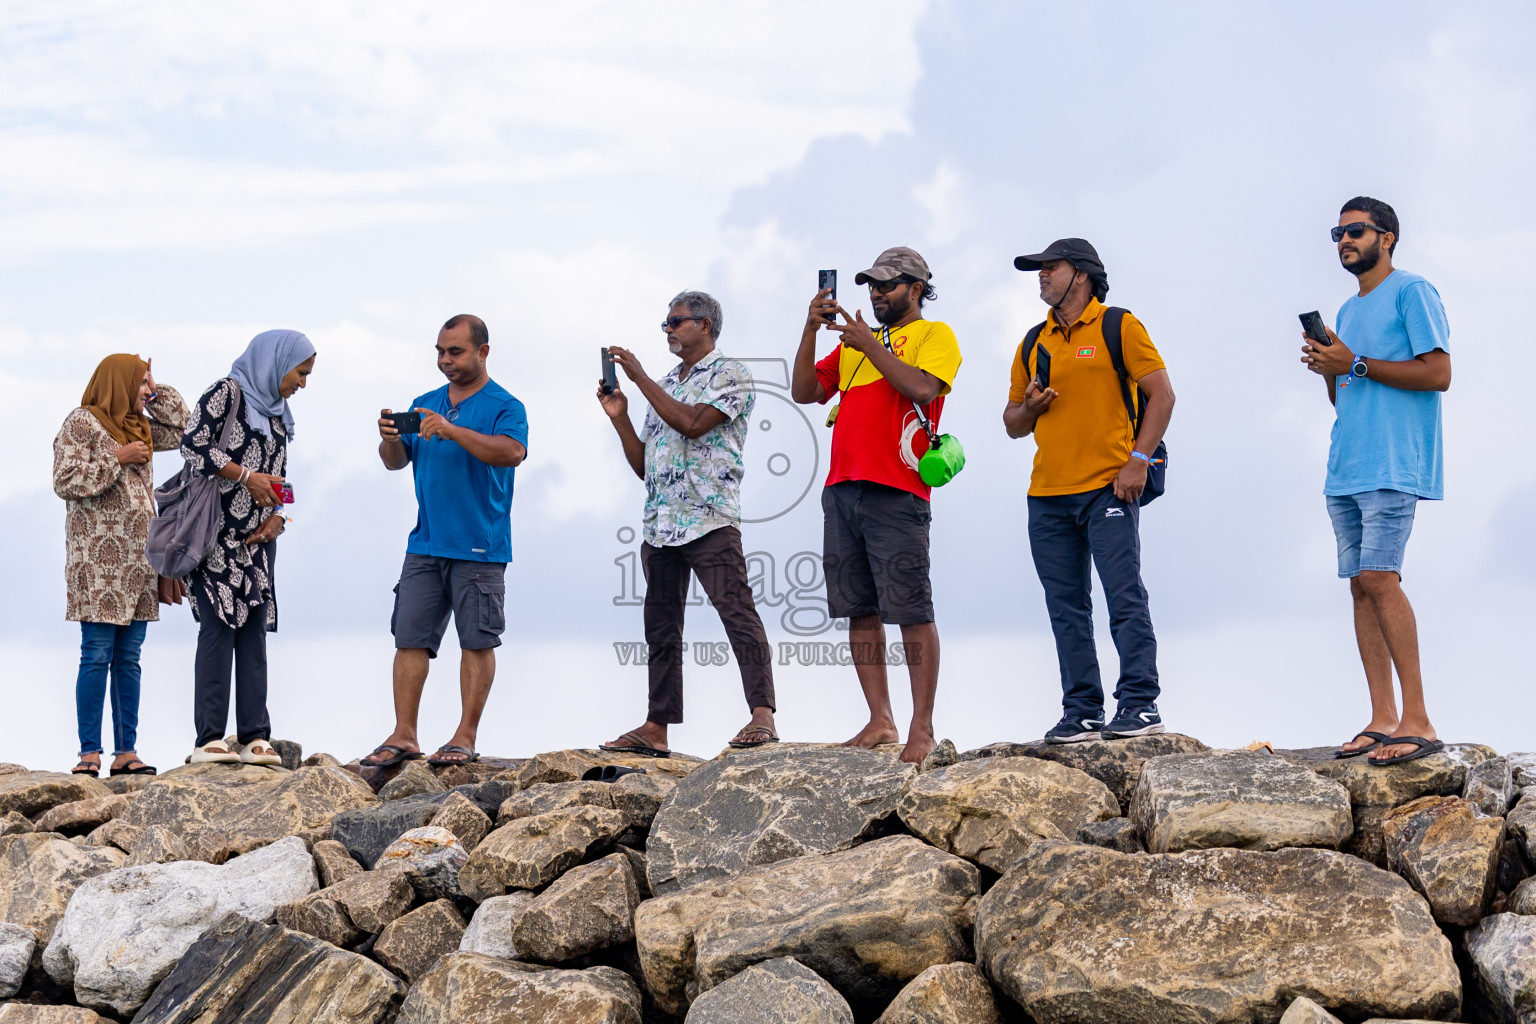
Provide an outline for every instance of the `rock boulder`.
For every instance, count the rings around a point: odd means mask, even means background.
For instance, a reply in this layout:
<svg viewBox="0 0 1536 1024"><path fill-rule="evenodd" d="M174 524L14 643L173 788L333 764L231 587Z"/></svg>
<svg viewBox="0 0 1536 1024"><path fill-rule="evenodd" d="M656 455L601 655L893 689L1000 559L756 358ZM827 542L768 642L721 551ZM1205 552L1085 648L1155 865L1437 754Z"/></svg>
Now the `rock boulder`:
<svg viewBox="0 0 1536 1024"><path fill-rule="evenodd" d="M854 1018L848 1003L831 985L793 958L777 958L750 966L699 997L689 1009L685 1024L839 1024L853 1024Z"/></svg>
<svg viewBox="0 0 1536 1024"><path fill-rule="evenodd" d="M29 927L7 923L0 923L0 999L10 998L19 991L31 964L37 941L36 933Z"/></svg>
<svg viewBox="0 0 1536 1024"><path fill-rule="evenodd" d="M29 818L35 818L57 805L84 800L108 798L114 795L100 780L88 776L48 772L21 771L0 774L0 815L16 811Z"/></svg>
<svg viewBox="0 0 1536 1024"><path fill-rule="evenodd" d="M1508 914L1497 914L1487 918L1465 934L1465 947L1472 963L1475 982L1483 1001L1491 1010L1500 1024L1523 1024L1536 1019L1536 917Z"/></svg>
<svg viewBox="0 0 1536 1024"><path fill-rule="evenodd" d="M1481 815L1502 817L1508 812L1518 792L1509 763L1504 757L1494 757L1470 768L1467 772L1461 794Z"/></svg>
<svg viewBox="0 0 1536 1024"><path fill-rule="evenodd" d="M746 869L806 855L842 850L891 831L904 785L916 774L914 767L884 753L856 748L775 745L728 755L695 770L677 785L653 821L647 843L648 880L653 894L664 895L697 883L726 878Z"/></svg>
<svg viewBox="0 0 1536 1024"><path fill-rule="evenodd" d="M379 935L372 951L374 958L411 984L423 976L442 956L457 950L465 930L465 922L451 900L441 899L417 908L390 922Z"/></svg>
<svg viewBox="0 0 1536 1024"><path fill-rule="evenodd" d="M498 826L511 821L569 807L588 806L613 809L613 785L594 781L537 783L512 795L501 805L496 820Z"/></svg>
<svg viewBox="0 0 1536 1024"><path fill-rule="evenodd" d="M544 963L560 963L634 939L633 918L640 899L632 868L624 855L616 853L571 869L519 911L511 931L511 943L519 958Z"/></svg>
<svg viewBox="0 0 1536 1024"><path fill-rule="evenodd" d="M128 808L129 796L112 794L107 796L74 801L55 805L39 817L35 824L35 830L41 832L55 832L68 836L87 834L121 815Z"/></svg>
<svg viewBox="0 0 1536 1024"><path fill-rule="evenodd" d="M449 793L430 823L434 827L446 829L456 836L467 856L492 828L492 820L476 803L460 792Z"/></svg>
<svg viewBox="0 0 1536 1024"><path fill-rule="evenodd" d="M998 743L960 754L961 762L987 757L1005 757L1028 756L1053 761L1085 772L1108 787L1122 808L1128 807L1133 797L1143 763L1151 757L1200 752L1209 748L1192 737L1174 733L1159 734L1109 741L1096 740L1062 745L1048 744L1042 741Z"/></svg>
<svg viewBox="0 0 1536 1024"><path fill-rule="evenodd" d="M435 967L413 985L394 1024L511 1024L515 1022L559 1022L563 1024L641 1024L641 993L633 980L614 968L602 966L581 970L548 970L472 952L454 952L440 959Z"/></svg>
<svg viewBox="0 0 1536 1024"><path fill-rule="evenodd" d="M1435 917L1440 923L1466 927L1475 924L1486 912L1495 893L1496 874L1504 830L1503 818L1475 816L1472 804L1458 797L1422 797L1389 811L1382 821L1389 868L1402 876L1428 900Z"/></svg>
<svg viewBox="0 0 1536 1024"><path fill-rule="evenodd" d="M969 963L953 963L929 967L902 990L877 1020L875 1024L1004 1024L994 994L984 974L976 965Z"/></svg>
<svg viewBox="0 0 1536 1024"><path fill-rule="evenodd" d="M0 838L0 921L27 927L37 933L40 949L49 942L75 890L87 880L119 867L127 857L111 847L79 847L53 834L31 833Z"/></svg>
<svg viewBox="0 0 1536 1024"><path fill-rule="evenodd" d="M429 825L407 831L386 849L375 864L375 870L401 871L409 878L418 895L425 900L462 898L458 877L469 856L459 838L446 828Z"/></svg>
<svg viewBox="0 0 1536 1024"><path fill-rule="evenodd" d="M458 877L463 894L478 901L504 894L509 888L539 889L593 853L605 851L627 829L627 821L621 811L580 805L516 820L491 832L470 855Z"/></svg>
<svg viewBox="0 0 1536 1024"><path fill-rule="evenodd" d="M1002 874L1039 839L1072 839L1084 824L1118 817L1121 809L1106 786L1081 771L1032 757L1000 757L963 762L911 776L897 806L899 816L909 829L932 845Z"/></svg>
<svg viewBox="0 0 1536 1024"><path fill-rule="evenodd" d="M906 983L930 966L971 958L969 931L980 878L974 865L907 836L893 836L829 855L803 857L751 869L730 879L698 885L641 903L636 913L635 930L640 962L650 991L661 1010L679 1016L696 997L753 963L790 955L834 985L862 1017L874 1017Z"/></svg>
<svg viewBox="0 0 1536 1024"><path fill-rule="evenodd" d="M982 898L976 924L977 954L989 977L1039 1024L1063 1024L1086 1020L1196 1022L1219 1024L1277 1019L1297 994L1305 994L1342 1017L1356 1020L1372 1016L1453 1018L1460 1010L1460 980L1449 943L1424 905L1403 880L1353 857L1327 850L1292 849L1269 853L1222 848L1167 855L1127 855L1083 845L1040 844Z"/></svg>
<svg viewBox="0 0 1536 1024"><path fill-rule="evenodd" d="M487 899L478 906L460 942L460 950L481 953L510 961L520 959L512 940L512 931L523 910L535 898L533 893L525 890L517 890L505 895Z"/></svg>

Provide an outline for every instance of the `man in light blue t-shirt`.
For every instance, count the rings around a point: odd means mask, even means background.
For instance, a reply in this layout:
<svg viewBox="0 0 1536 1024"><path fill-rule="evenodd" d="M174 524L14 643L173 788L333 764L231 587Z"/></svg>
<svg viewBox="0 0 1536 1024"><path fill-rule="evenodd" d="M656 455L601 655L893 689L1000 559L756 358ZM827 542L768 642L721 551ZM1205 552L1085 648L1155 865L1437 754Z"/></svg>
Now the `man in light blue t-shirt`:
<svg viewBox="0 0 1536 1024"><path fill-rule="evenodd" d="M480 318L461 313L445 323L436 341L437 365L449 384L414 399L410 410L420 416L419 431L402 428L389 408L381 411L379 455L387 470L412 467L419 516L408 541L391 622L396 648L393 677L395 729L361 764L370 767L387 767L423 757L417 737L417 714L428 671L452 616L461 649L461 720L455 734L427 760L436 765L461 764L479 759L475 747L478 726L495 674L495 651L505 626L505 569L511 559L510 514L516 468L527 456L527 419L523 404L487 376L488 330Z"/></svg>
<svg viewBox="0 0 1536 1024"><path fill-rule="evenodd" d="M1334 755L1341 758L1366 754L1374 766L1421 758L1443 748L1425 711L1415 617L1401 585L1401 567L1418 500L1443 498L1440 394L1450 386L1449 328L1439 293L1425 278L1393 268L1392 256L1399 237L1399 220L1390 205L1365 196L1347 201L1332 233L1342 266L1357 277L1360 290L1343 304L1326 347L1304 338L1303 363L1324 378L1336 412L1324 491L1337 542L1339 576L1350 580L1357 640L1372 701L1372 721ZM1392 681L1395 666L1404 707L1399 718Z"/></svg>

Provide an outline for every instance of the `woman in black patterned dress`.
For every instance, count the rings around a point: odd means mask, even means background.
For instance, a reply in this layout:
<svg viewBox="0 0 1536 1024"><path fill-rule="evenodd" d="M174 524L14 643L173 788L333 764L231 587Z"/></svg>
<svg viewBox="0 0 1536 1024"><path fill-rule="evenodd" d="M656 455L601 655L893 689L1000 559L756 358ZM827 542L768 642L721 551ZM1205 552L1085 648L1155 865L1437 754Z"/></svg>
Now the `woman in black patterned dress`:
<svg viewBox="0 0 1536 1024"><path fill-rule="evenodd" d="M287 446L295 431L287 400L306 385L315 361L315 346L300 332L280 330L257 335L233 366L230 375L211 384L194 407L183 438L182 454L195 471L219 478L221 520L217 544L186 581L199 631L195 670L195 723L198 737L191 761L279 764L281 760L270 743L270 724L266 706L266 633L277 629L274 571L276 539L285 526L279 491L286 471ZM238 754L222 741L228 717L232 659L235 679L237 737L244 750ZM219 444L230 416L235 417L228 445Z"/></svg>

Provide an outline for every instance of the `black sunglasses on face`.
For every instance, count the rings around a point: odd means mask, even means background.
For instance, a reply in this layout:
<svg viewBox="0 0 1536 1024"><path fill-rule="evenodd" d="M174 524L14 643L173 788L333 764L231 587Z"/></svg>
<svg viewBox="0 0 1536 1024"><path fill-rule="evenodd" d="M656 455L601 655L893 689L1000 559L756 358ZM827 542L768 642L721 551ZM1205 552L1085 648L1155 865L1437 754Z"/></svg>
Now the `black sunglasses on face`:
<svg viewBox="0 0 1536 1024"><path fill-rule="evenodd" d="M1386 233L1383 229L1371 222L1355 222L1347 225L1333 227L1330 232L1333 243L1338 243L1347 235L1352 239L1360 239L1368 228L1379 233Z"/></svg>
<svg viewBox="0 0 1536 1024"><path fill-rule="evenodd" d="M886 294L898 287L908 285L916 282L911 279L896 278L888 281L879 282L871 280L868 287L873 291L880 294Z"/></svg>
<svg viewBox="0 0 1536 1024"><path fill-rule="evenodd" d="M685 322L694 321L702 321L709 318L701 316L671 316L662 322L661 326L663 330L675 330Z"/></svg>

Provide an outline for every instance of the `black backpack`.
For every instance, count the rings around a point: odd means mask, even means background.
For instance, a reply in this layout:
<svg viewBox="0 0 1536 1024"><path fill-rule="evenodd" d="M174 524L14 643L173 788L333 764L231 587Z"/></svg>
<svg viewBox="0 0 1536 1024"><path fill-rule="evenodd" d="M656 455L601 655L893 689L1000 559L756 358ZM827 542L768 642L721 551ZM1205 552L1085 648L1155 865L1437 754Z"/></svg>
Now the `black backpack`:
<svg viewBox="0 0 1536 1024"><path fill-rule="evenodd" d="M1118 377L1123 401L1134 430L1135 435L1139 436L1142 412L1146 401L1145 393L1130 378L1124 362L1121 332L1123 319L1128 311L1120 307L1105 307L1103 312L1102 331L1105 344ZM1143 507L1164 493L1166 487L1167 449L1165 442L1160 441L1150 461L1145 487L1137 503ZM1038 337L1047 324L1042 322L1029 330L1025 337L1021 357L1027 375L1030 357L1037 345ZM1048 386L1050 359L1049 353L1041 347L1037 357L1037 366L1041 380Z"/></svg>

